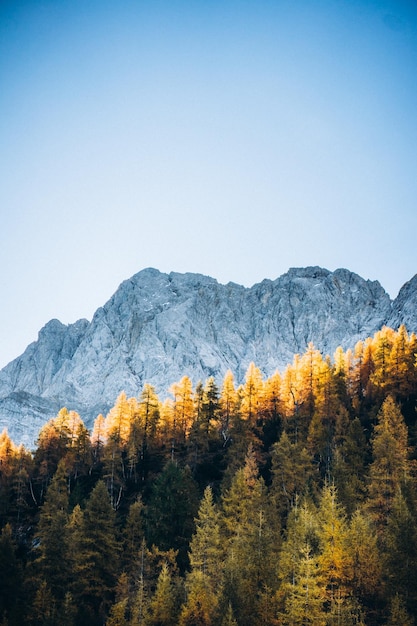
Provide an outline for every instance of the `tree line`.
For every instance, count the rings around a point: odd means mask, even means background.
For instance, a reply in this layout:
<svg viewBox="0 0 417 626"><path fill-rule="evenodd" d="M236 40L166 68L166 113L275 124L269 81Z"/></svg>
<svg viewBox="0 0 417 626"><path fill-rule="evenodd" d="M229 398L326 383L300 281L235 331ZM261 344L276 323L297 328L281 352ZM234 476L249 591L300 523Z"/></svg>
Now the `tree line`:
<svg viewBox="0 0 417 626"><path fill-rule="evenodd" d="M417 338L402 326L396 331L386 327L348 351L338 348L332 358L323 355L310 344L303 355L297 355L284 371L265 379L254 363L249 365L243 385L237 385L230 370L220 384L211 377L194 385L187 375L171 386L168 399L161 401L152 385L145 384L137 397L129 398L122 392L106 416L98 415L90 433L77 412L64 408L41 429L34 451L15 445L5 430L0 436L0 626L178 626L374 626L378 624L411 626L417 613L417 507L416 468Z"/></svg>

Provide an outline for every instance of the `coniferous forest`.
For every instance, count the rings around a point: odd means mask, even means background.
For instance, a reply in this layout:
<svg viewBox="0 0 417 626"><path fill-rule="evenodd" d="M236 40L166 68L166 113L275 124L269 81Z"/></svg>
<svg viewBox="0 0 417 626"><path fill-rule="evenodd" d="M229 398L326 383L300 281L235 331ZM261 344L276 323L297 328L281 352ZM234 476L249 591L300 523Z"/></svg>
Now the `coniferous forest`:
<svg viewBox="0 0 417 626"><path fill-rule="evenodd" d="M99 415L90 433L77 413L64 408L42 428L34 451L17 446L4 431L0 438L0 626L61 626L375 626L411 626L417 613L417 442L416 419L417 393L417 337L402 326L396 331L386 327L348 352L339 348L332 357L325 357L312 345L282 372L265 379L254 363L249 366L244 384L237 386L231 371L220 382L210 378L194 385L186 375L169 389L169 398L162 402L148 383L132 399L121 393L107 416Z"/></svg>

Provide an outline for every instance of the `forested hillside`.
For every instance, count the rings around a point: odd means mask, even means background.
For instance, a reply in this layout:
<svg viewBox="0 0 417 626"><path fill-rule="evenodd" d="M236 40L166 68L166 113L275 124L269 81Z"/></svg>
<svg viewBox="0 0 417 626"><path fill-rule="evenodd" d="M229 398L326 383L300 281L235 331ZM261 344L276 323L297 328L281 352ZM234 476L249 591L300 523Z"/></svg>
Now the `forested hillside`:
<svg viewBox="0 0 417 626"><path fill-rule="evenodd" d="M145 384L136 398L121 393L107 416L99 415L90 433L77 413L64 408L42 428L34 451L15 445L5 431L0 437L0 626L60 626L295 626L412 625L417 611L417 508L416 469L417 337L402 326L396 331L386 327L350 351L337 350L333 357L324 357L312 346L283 371L264 380L255 363L249 366L244 384L237 387L230 371L221 382L212 378L194 385L187 375L170 387L170 399L161 402L152 386Z"/></svg>

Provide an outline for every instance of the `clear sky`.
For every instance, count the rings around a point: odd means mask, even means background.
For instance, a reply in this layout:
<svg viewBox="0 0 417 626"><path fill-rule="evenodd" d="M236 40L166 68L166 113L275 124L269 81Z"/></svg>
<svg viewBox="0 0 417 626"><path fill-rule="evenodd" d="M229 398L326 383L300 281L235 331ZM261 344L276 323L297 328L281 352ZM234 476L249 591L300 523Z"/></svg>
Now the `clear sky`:
<svg viewBox="0 0 417 626"><path fill-rule="evenodd" d="M367 279L378 280L393 298L417 270L417 2L402 0L2 0L0 12L0 367L19 355L51 317L68 324L83 316L89 319L125 279L149 265L162 271L197 272L249 286L266 278L274 279L294 266L320 265L331 270L344 266Z"/></svg>

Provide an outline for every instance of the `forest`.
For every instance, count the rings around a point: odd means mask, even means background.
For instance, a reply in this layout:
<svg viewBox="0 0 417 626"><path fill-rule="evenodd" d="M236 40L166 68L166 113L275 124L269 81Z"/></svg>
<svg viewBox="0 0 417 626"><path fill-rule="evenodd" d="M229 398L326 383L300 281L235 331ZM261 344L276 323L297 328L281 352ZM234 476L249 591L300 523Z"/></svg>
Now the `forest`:
<svg viewBox="0 0 417 626"><path fill-rule="evenodd" d="M333 356L323 356L312 344L283 371L265 379L254 363L249 365L244 383L238 386L229 370L221 382L211 378L193 384L187 374L167 391L168 398L161 401L153 387L146 383L135 398L121 392L107 416L98 415L90 432L76 412L65 407L41 429L34 451L15 444L4 430L0 438L0 626L357 626L411 626L417 613L417 441L416 418L417 388L417 337L402 326L397 330L386 327L348 351L338 348Z"/></svg>

